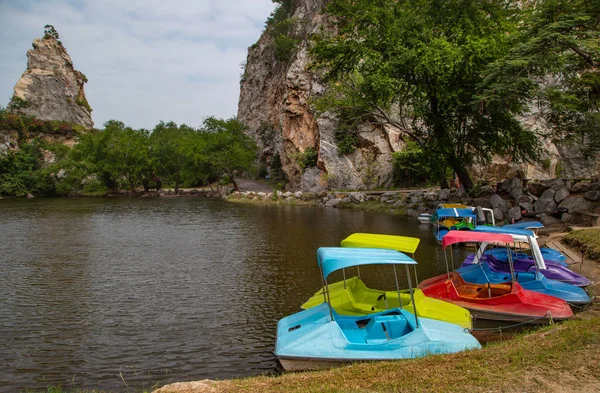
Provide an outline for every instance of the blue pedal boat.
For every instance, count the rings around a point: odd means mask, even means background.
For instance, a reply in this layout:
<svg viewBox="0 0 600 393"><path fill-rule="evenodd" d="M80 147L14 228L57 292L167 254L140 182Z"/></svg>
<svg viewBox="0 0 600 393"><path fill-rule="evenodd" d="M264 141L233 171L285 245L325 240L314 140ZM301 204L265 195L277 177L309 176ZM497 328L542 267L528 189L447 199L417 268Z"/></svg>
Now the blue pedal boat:
<svg viewBox="0 0 600 393"><path fill-rule="evenodd" d="M476 224L477 216L471 208L444 208L436 210L433 216L433 220L435 221L434 228L434 235L440 244L444 236L451 230L473 230Z"/></svg>
<svg viewBox="0 0 600 393"><path fill-rule="evenodd" d="M586 291L579 287L563 282L547 278L540 273L539 269L536 268L533 272L514 272L514 279L525 289L556 297L561 299L572 305L580 307L586 305L591 301ZM484 262L488 256L487 243L481 243L476 253L467 256L462 266L456 270L466 282L480 284L492 283L491 284L507 282L512 280L511 272L499 271L495 270L493 265L490 265ZM527 235L510 234L514 242L528 242ZM513 251L507 251L508 245L504 250L508 258L512 258ZM532 253L534 259L538 258L538 253Z"/></svg>
<svg viewBox="0 0 600 393"><path fill-rule="evenodd" d="M552 248L544 247L540 247L540 250L544 259L558 262L564 266L567 266L566 257L559 251ZM521 222L513 224L507 224L501 227L507 229L521 229L530 230L537 234L536 232L537 230L545 227L541 222L537 221L530 221L526 222ZM506 260L506 254L501 255L497 256L495 255L498 259L502 259ZM516 255L513 254L513 260L516 259Z"/></svg>
<svg viewBox="0 0 600 393"><path fill-rule="evenodd" d="M327 368L349 362L405 359L421 357L431 354L445 354L471 349L480 348L480 344L466 329L452 323L417 317L415 301L412 300L414 314L399 307L366 316L341 316L329 304L328 276L335 271L355 266L372 265L392 265L397 289L399 291L396 265L405 265L411 297L414 295L408 266L417 264L413 259L398 251L386 249L380 249L320 247L317 253L322 278L324 303L281 319L277 326L275 354L285 371Z"/></svg>

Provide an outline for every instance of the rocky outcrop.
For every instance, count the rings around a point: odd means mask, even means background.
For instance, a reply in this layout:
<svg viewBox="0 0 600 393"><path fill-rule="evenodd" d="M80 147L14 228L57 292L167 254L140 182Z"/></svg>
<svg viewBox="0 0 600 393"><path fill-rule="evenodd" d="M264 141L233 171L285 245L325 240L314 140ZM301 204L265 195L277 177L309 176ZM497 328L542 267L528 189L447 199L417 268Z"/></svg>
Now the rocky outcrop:
<svg viewBox="0 0 600 393"><path fill-rule="evenodd" d="M87 129L92 128L94 124L91 117L91 109L84 94L84 85L87 81L86 75L74 69L73 62L61 42L54 36L47 34L42 38L33 40L33 48L27 52L28 61L27 69L14 87L14 95L8 107L11 112L35 117L40 120L56 120L80 125Z"/></svg>
<svg viewBox="0 0 600 393"><path fill-rule="evenodd" d="M338 127L338 120L326 112L317 118L309 103L309 99L324 92L324 88L309 68L308 36L327 24L321 11L328 0L293 0L288 20L296 22L288 35L299 41L296 50L289 60L278 59L276 55L276 41L268 29L249 50L245 69L240 85L240 95L237 119L249 126L249 133L259 145L263 162L268 163L273 156L279 154L289 189L300 189L313 192L334 188L362 189L367 185L387 184L391 178L391 153L401 147L400 135L393 130L365 124L358 129L358 149L350 154L340 154L335 138L335 132ZM316 149L318 153L316 169L303 170L296 161L296 157L309 149Z"/></svg>
<svg viewBox="0 0 600 393"><path fill-rule="evenodd" d="M357 126L358 148L350 154L341 154L335 139L339 121L329 113L317 115L311 107L310 100L326 90L309 66L309 36L322 28L330 29L327 18L321 13L328 0L291 0L288 18L293 27L286 33L289 39L296 40L295 49L291 55L283 60L277 56L277 35L268 27L255 45L249 48L245 69L240 85L240 95L237 118L249 126L249 133L260 145L263 164L268 165L272 156L279 155L283 171L288 181L288 189L318 192L329 189L363 189L373 185L388 185L392 177L391 153L402 149L404 145L400 132L392 128L371 124ZM582 147L575 144L556 144L545 136L542 140L542 160L538 163L516 163L505 157L493 157L490 165L474 166L471 171L474 180L485 180L498 181L517 176L523 179L550 179L558 177L594 179L600 177L600 159L583 157ZM526 126L543 134L548 128L536 111L536 106L532 105L531 115L520 119ZM297 164L297 157L310 149L316 149L318 156L314 167L304 170ZM525 190L517 187L511 197L517 200Z"/></svg>

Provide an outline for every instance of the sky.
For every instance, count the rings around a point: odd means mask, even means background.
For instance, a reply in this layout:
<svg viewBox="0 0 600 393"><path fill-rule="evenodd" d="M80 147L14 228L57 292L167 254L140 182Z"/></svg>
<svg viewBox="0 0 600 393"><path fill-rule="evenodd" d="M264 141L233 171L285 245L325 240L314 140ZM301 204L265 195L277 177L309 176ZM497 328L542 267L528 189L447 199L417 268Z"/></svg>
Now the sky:
<svg viewBox="0 0 600 393"><path fill-rule="evenodd" d="M159 121L172 121L198 127L206 116L229 118L236 115L239 95L239 82L248 47L257 41L274 6L273 0L0 0L0 106L6 107L12 96L14 86L27 67L27 53L34 38L41 38L46 24L54 25L76 68L89 78L85 88L87 100L93 109L92 116L96 128L101 128L105 121L112 119L119 120L132 127L152 129Z"/></svg>

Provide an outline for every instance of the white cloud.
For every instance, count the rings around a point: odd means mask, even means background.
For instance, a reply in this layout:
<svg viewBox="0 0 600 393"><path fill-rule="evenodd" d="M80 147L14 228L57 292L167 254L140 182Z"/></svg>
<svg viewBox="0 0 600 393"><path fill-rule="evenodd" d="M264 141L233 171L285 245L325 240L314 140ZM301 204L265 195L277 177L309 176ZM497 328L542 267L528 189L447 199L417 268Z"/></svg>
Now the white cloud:
<svg viewBox="0 0 600 393"><path fill-rule="evenodd" d="M240 64L246 60L247 47L258 40L266 19L275 6L270 0L53 0L0 0L0 68L0 105L6 106L12 94L12 89L26 67L26 53L34 38L42 36L45 23L55 26L77 69L87 75L86 97L94 110L92 116L98 128L108 119L118 119L135 128L151 128L161 120L199 126L205 116L229 117L236 114L239 89Z"/></svg>

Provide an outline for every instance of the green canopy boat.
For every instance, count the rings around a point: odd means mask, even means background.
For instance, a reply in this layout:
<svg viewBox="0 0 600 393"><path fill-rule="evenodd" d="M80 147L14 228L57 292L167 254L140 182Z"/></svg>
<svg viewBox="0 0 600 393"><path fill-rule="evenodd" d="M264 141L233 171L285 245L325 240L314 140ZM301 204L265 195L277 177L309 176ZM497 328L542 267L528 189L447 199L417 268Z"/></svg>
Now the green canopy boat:
<svg viewBox="0 0 600 393"><path fill-rule="evenodd" d="M408 290L398 291L385 291L368 288L360 278L360 271L357 266L358 275L347 279L344 271L344 280L328 284L330 303L337 313L341 315L354 316L366 315L383 311L393 308L401 308L414 314L413 304ZM472 320L469 311L459 306L443 301L425 296L420 290L416 289L414 293L414 300L417 305L417 316L454 323L468 329L472 329ZM420 241L418 238L390 235L359 233L354 233L341 242L341 247L376 248L386 248L414 255ZM324 300L323 288L300 307L304 309L308 309L322 304Z"/></svg>

